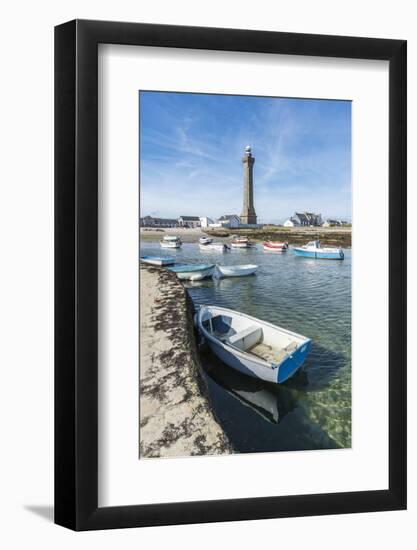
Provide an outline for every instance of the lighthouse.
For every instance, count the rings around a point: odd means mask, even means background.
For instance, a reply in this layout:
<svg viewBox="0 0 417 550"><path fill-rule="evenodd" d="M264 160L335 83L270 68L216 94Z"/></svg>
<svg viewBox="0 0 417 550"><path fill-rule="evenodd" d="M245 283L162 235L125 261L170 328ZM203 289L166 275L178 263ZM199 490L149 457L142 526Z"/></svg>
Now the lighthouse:
<svg viewBox="0 0 417 550"><path fill-rule="evenodd" d="M253 167L255 160L251 152L251 147L249 144L245 149L245 153L242 159L243 167L243 209L240 218L241 224L257 224L257 218L253 202Z"/></svg>

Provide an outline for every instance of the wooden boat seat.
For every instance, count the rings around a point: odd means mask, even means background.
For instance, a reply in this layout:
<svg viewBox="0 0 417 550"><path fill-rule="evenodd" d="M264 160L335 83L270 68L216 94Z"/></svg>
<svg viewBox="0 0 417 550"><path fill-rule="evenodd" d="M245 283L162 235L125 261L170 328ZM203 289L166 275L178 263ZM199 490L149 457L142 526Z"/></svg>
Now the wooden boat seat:
<svg viewBox="0 0 417 550"><path fill-rule="evenodd" d="M236 333L228 338L228 343L239 349L243 351L249 350L256 345L262 340L263 336L263 332L261 327L255 326L250 326L245 329Z"/></svg>
<svg viewBox="0 0 417 550"><path fill-rule="evenodd" d="M250 351L250 353L262 359L271 363L281 363L285 357L297 349L297 342L292 342L285 347L278 349L262 343L255 345Z"/></svg>

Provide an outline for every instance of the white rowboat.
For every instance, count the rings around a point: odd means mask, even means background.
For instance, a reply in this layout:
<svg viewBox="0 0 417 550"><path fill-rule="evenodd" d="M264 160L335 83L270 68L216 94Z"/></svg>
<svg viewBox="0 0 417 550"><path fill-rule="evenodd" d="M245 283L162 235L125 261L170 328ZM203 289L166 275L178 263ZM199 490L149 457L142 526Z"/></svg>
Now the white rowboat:
<svg viewBox="0 0 417 550"><path fill-rule="evenodd" d="M196 322L200 332L215 355L230 367L244 374L273 383L281 383L286 381L300 368L311 348L311 340L303 336L237 311L215 306L201 306L196 316Z"/></svg>
<svg viewBox="0 0 417 550"><path fill-rule="evenodd" d="M263 249L267 251L282 252L286 251L288 248L288 243L286 242L276 242L266 241L268 242L263 242Z"/></svg>
<svg viewBox="0 0 417 550"><path fill-rule="evenodd" d="M176 249L180 248L182 243L179 241L167 241L161 240L160 243L161 248Z"/></svg>
<svg viewBox="0 0 417 550"><path fill-rule="evenodd" d="M212 239L208 237L202 237L199 239L199 243L203 245L209 244L212 243Z"/></svg>
<svg viewBox="0 0 417 550"><path fill-rule="evenodd" d="M235 240L237 241L233 241L230 243L232 248L243 249L251 248L253 246L251 242L247 240Z"/></svg>
<svg viewBox="0 0 417 550"><path fill-rule="evenodd" d="M211 276L215 267L215 264L191 264L189 265L181 265L168 268L168 269L176 274L179 279L184 280L188 280L195 281L204 279Z"/></svg>
<svg viewBox="0 0 417 550"><path fill-rule="evenodd" d="M199 244L199 246L200 250L207 251L225 252L227 249L227 245L226 245L222 243L212 243L208 244Z"/></svg>
<svg viewBox="0 0 417 550"><path fill-rule="evenodd" d="M180 248L182 244L181 238L177 236L173 235L165 235L161 241L160 240L160 245L162 248L166 248L175 249Z"/></svg>
<svg viewBox="0 0 417 550"><path fill-rule="evenodd" d="M252 264L248 264L246 265L231 265L227 266L217 265L217 269L221 277L238 277L251 275L255 273L259 266Z"/></svg>
<svg viewBox="0 0 417 550"><path fill-rule="evenodd" d="M167 256L163 257L155 256L140 256L140 261L147 264L159 266L167 266L175 264L175 259L176 258Z"/></svg>
<svg viewBox="0 0 417 550"><path fill-rule="evenodd" d="M165 235L163 238L164 241L180 241L181 243L181 238L179 236L175 235Z"/></svg>

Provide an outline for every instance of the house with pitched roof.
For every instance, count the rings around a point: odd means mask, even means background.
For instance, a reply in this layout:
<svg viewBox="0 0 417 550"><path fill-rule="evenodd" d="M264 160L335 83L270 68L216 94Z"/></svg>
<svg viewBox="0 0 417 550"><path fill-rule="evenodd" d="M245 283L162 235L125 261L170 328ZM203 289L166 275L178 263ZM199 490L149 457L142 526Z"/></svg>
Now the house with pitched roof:
<svg viewBox="0 0 417 550"><path fill-rule="evenodd" d="M230 215L224 215L220 217L217 221L222 227L234 228L238 228L240 224L240 217L234 214Z"/></svg>
<svg viewBox="0 0 417 550"><path fill-rule="evenodd" d="M148 215L140 218L140 227L150 227L161 228L178 227L178 220L174 219L154 217Z"/></svg>
<svg viewBox="0 0 417 550"><path fill-rule="evenodd" d="M295 212L295 214L288 219L284 224L285 227L308 226L321 226L323 222L321 214L317 214L310 212Z"/></svg>
<svg viewBox="0 0 417 550"><path fill-rule="evenodd" d="M196 227L200 227L201 225L200 217L198 216L180 216L178 219L178 225L181 227L190 227L194 228Z"/></svg>

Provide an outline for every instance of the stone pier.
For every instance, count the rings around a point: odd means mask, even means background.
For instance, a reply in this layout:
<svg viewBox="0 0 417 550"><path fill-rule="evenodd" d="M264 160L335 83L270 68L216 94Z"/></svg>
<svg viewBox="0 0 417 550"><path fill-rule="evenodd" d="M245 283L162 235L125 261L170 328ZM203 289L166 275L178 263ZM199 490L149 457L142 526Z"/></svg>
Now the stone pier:
<svg viewBox="0 0 417 550"><path fill-rule="evenodd" d="M141 266L140 273L140 458L225 454L231 453L232 449L222 429L216 420L211 408L199 361L194 337L191 300L176 275L165 269Z"/></svg>

